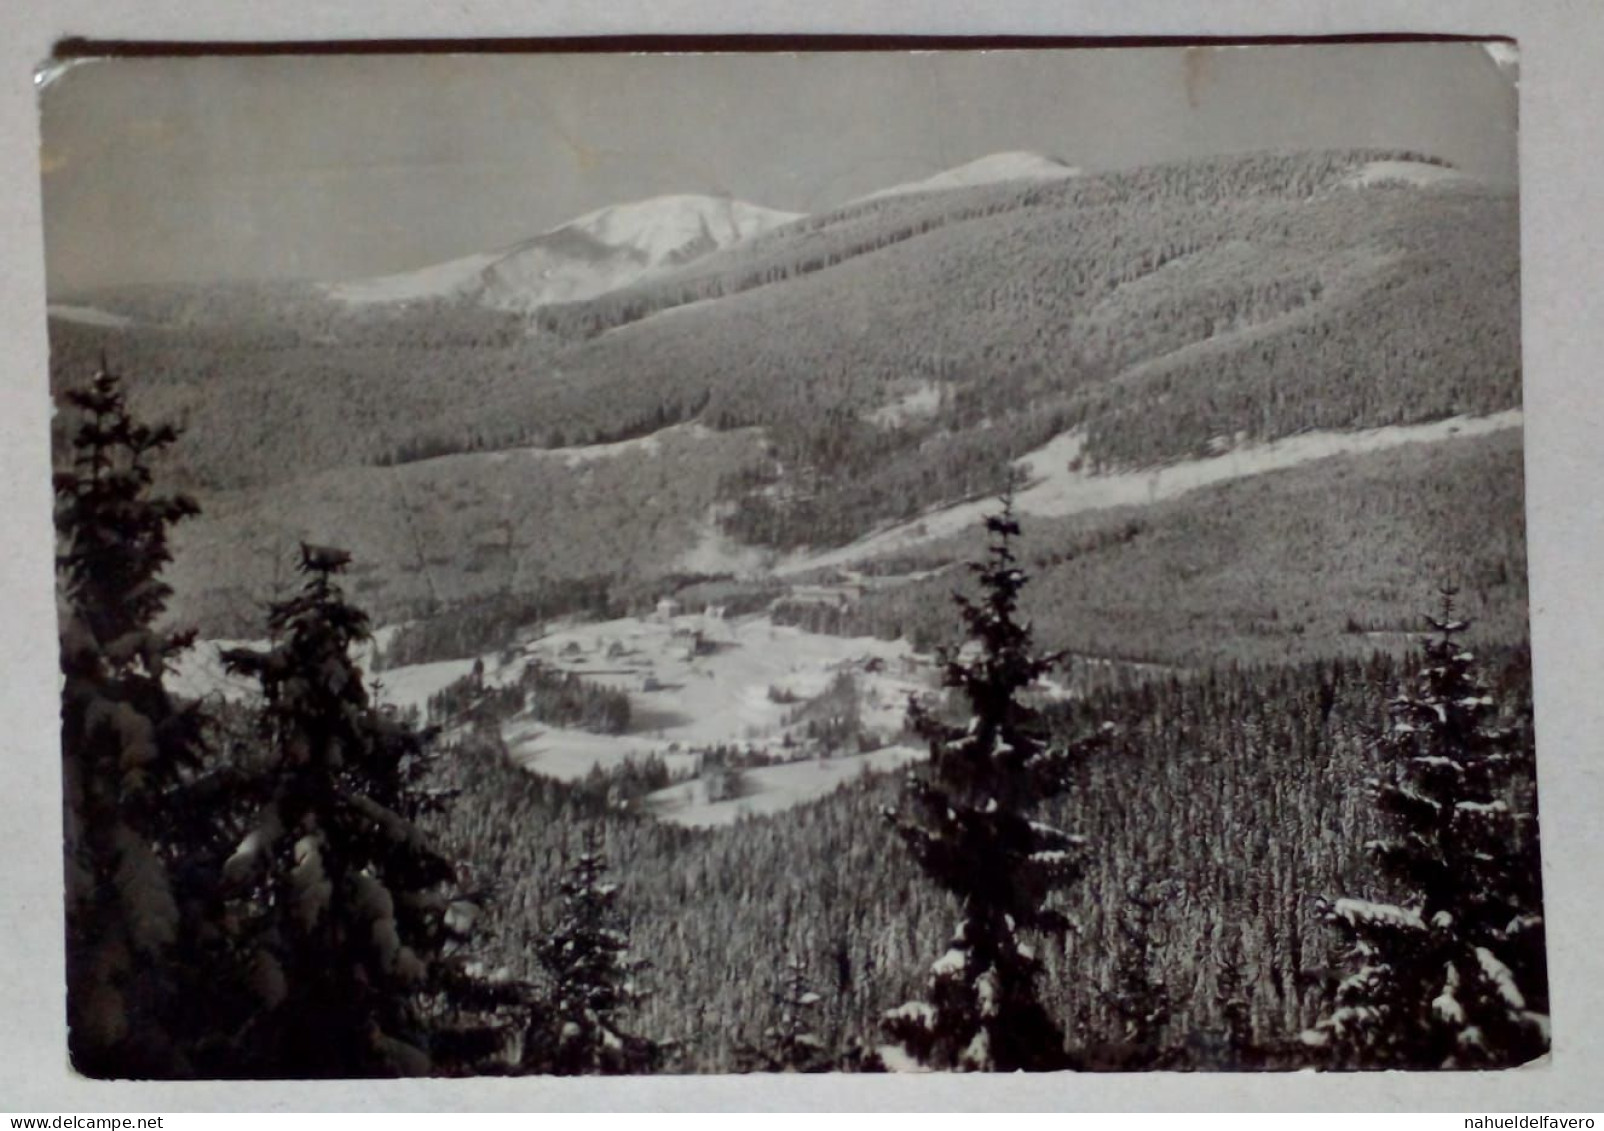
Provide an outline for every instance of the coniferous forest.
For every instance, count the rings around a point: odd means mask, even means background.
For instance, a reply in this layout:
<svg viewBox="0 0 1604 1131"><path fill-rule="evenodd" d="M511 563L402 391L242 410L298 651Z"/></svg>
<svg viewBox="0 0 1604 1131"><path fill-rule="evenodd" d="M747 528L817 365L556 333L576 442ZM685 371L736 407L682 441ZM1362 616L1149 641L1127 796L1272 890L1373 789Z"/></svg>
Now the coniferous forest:
<svg viewBox="0 0 1604 1131"><path fill-rule="evenodd" d="M704 219L696 245L589 298L510 304L516 255L602 257L603 227L510 250L466 289L376 303L300 284L107 289L52 319L70 1056L90 1077L261 1078L784 1072L1490 1069L1532 1062L1550 1048L1525 576L1514 196L1413 151L1344 150L1214 158L1094 175L1067 172L870 198L720 243Z"/></svg>
<svg viewBox="0 0 1604 1131"><path fill-rule="evenodd" d="M352 653L369 626L339 586L350 557L336 548L302 545L297 588L267 610L270 648L226 651L227 667L260 683L260 698L214 711L168 692L162 674L190 641L159 629L169 528L194 514L193 501L159 491L150 461L176 434L132 420L113 372L70 399L82 415L72 470L59 478L63 592L64 759L74 1062L91 1074L249 1077L439 1073L942 1069L1428 1067L1518 1064L1546 1048L1546 1004L1528 667L1522 651L1471 654L1447 589L1421 654L1149 679L1065 704L1031 705L1027 689L1066 657L1035 652L1017 606L1028 579L1013 554L1020 527L1007 498L987 524L992 546L954 610L973 646L946 654L937 706L911 705L909 726L931 753L905 780L871 774L785 814L710 833L669 828L631 804L671 778L660 763L559 783L513 764L498 725L540 697L540 677L496 692L477 670L432 699L426 721L377 704ZM731 981L724 964L739 954L761 977Z"/></svg>

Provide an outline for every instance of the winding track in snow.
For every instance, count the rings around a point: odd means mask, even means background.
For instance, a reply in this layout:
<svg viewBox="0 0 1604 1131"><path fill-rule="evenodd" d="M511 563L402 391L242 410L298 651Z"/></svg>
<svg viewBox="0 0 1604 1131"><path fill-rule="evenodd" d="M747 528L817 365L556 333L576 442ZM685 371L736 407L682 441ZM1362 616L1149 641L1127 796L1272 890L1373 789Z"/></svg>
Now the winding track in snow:
<svg viewBox="0 0 1604 1131"><path fill-rule="evenodd" d="M1391 426L1352 432L1308 432L1269 442L1242 445L1220 455L1141 470L1096 475L1076 468L1084 438L1077 432L1064 433L1016 462L1028 484L1015 497L1019 513L1040 517L1063 517L1088 511L1153 504L1219 483L1291 468L1333 456L1374 452L1415 443L1432 443L1482 436L1522 426L1522 410L1513 409L1486 416L1458 416L1418 425ZM777 562L772 572L779 576L790 576L897 553L971 529L995 509L995 501L989 498L949 506L869 535L843 547L791 557Z"/></svg>

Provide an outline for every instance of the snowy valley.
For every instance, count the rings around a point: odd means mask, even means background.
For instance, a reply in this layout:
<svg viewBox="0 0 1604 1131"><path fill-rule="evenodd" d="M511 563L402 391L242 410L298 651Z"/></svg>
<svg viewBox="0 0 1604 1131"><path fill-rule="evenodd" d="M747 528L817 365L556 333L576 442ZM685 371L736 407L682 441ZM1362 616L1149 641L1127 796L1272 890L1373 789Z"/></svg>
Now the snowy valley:
<svg viewBox="0 0 1604 1131"><path fill-rule="evenodd" d="M215 537L179 556L214 576L251 530L280 548L339 532L360 563L419 554L418 573L388 579L387 590L417 594L377 610L388 623L365 659L386 703L425 712L432 696L482 669L485 687L514 687L531 663L627 698L630 722L624 733L598 733L516 712L501 725L509 755L532 772L569 782L655 758L679 782L635 802L644 811L681 825L712 826L818 799L862 772L885 772L923 754L904 728L908 698L938 693L929 633L891 633L873 611L919 592L925 624L960 578L952 569L995 501L968 479L946 494L905 500L903 518L870 513L857 536L827 545L765 544L731 514L786 498L785 475L748 498L726 494L732 472L779 456L776 427L735 430L670 414L628 438L541 446L511 444L374 471L371 491L340 471L298 499L271 487L237 495ZM894 225L904 213L962 219L977 201L1008 216L1016 193L1088 183L1086 172L1032 153L999 153L932 176L870 193L832 215L812 218L727 199L682 194L603 208L513 246L390 276L326 285L325 296L347 311L421 318L441 301L519 313L536 343L550 337L533 316L541 308L639 294L640 312L601 337L624 339L663 320L699 335L726 304L747 299L742 286L695 289L755 262L778 262L856 224ZM1253 426L1219 434L1165 459L1111 462L1097 450L1099 420L1024 429L1035 442L1006 461L1020 478L1016 504L1025 520L1068 521L1114 532L1176 521L1192 495L1224 501L1250 481L1279 492L1288 472L1340 478L1375 454L1396 451L1408 466L1481 438L1519 432L1520 409L1485 409L1370 427L1297 427L1267 434ZM633 492L658 533L626 556L641 573L623 617L617 600L526 622L515 600L487 647L460 646L441 658L383 660L384 643L400 632L450 621L454 606L510 597L556 561L536 541L541 519L569 526L580 554L561 567L577 578L596 570L606 542L586 543L585 525L613 514ZM911 436L935 451L957 430L1019 429L1004 416L956 423L972 377L939 369L918 384L894 380L855 392L867 438ZM1227 325L1205 321L1201 337L1161 342L1156 353L1130 357L1109 388L1139 386L1196 355L1249 348L1267 333L1296 332L1311 308L1271 308ZM1362 157L1332 166L1329 193L1375 192L1383 206L1406 208L1468 182L1460 173L1419 159ZM1076 647L1081 679L1185 669L1191 656L1143 653L1065 638L1049 615L1048 639ZM181 665L181 686L194 693L236 692L215 657L224 644L206 643ZM801 734L829 703L846 699L851 747L824 750ZM1101 296L1088 313L1097 324L1128 317L1123 308L1171 268L1159 266ZM59 306L60 321L124 332L133 319L96 308ZM584 343L551 354L557 387L573 387L566 369L588 367ZM784 272L759 289L781 298L809 282ZM686 295L658 311L652 286L682 287ZM543 508L575 490L582 509L544 515ZM1182 300L1210 307L1212 292L1188 282ZM729 750L746 762L736 773L707 756ZM714 475L695 488L684 469L706 464ZM717 585L742 608L726 616ZM673 480L676 498L650 488ZM1025 195L1022 215L1043 208Z"/></svg>

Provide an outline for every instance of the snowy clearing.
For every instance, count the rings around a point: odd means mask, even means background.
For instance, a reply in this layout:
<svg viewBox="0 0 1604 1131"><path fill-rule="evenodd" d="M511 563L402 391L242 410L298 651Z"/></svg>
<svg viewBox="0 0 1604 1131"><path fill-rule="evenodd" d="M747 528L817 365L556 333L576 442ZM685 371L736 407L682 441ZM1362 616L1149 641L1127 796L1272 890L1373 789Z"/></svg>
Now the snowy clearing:
<svg viewBox="0 0 1604 1131"><path fill-rule="evenodd" d="M838 679L849 676L860 731L889 740L902 730L908 696L931 687L928 665L903 641L825 636L775 624L763 615L731 621L697 613L574 625L546 635L526 647L527 656L591 682L626 691L633 711L630 734L611 736L549 726L533 720L514 719L503 733L513 756L533 771L567 780L584 776L595 765L606 767L651 754L662 756L672 769L693 748L718 746L779 751L788 738L800 740L809 702L830 691Z"/></svg>
<svg viewBox="0 0 1604 1131"><path fill-rule="evenodd" d="M1522 411L1514 409L1484 417L1453 417L1421 425L1393 426L1354 432L1310 432L1266 443L1246 444L1216 456L1146 470L1096 474L1078 468L1084 438L1074 432L1064 433L1015 462L1028 479L1015 499L1020 513L1042 517L1061 517L1088 511L1157 503L1194 490L1240 478L1283 470L1336 455L1376 452L1411 443L1436 442L1484 435L1522 426ZM865 537L845 547L794 557L775 566L778 575L792 575L900 552L974 528L995 509L995 500L985 499L944 508Z"/></svg>
<svg viewBox="0 0 1604 1131"><path fill-rule="evenodd" d="M103 327L122 328L134 325L133 319L88 306L52 303L47 305L47 316L62 320Z"/></svg>
<svg viewBox="0 0 1604 1131"><path fill-rule="evenodd" d="M910 392L868 413L865 418L867 422L883 428L894 428L907 422L935 415L941 408L943 392L942 387L934 382L926 382Z"/></svg>
<svg viewBox="0 0 1604 1131"><path fill-rule="evenodd" d="M553 727L527 717L520 717L503 724L502 737L513 760L530 771L563 781L580 781L596 769L612 771L631 761L639 762L654 754L660 757L672 773L689 773L696 769L698 757L677 751L667 752L663 743L645 737L630 735L614 736L573 729Z"/></svg>
<svg viewBox="0 0 1604 1131"><path fill-rule="evenodd" d="M470 674L475 663L471 658L433 662L390 669L370 674L368 683L376 702L404 708L416 707L420 712L426 710L429 699L450 684Z"/></svg>
<svg viewBox="0 0 1604 1131"><path fill-rule="evenodd" d="M761 575L769 568L776 556L774 550L745 544L724 533L719 523L719 509L715 505L698 526L696 544L676 560L675 569L687 573L712 575L727 574L743 578Z"/></svg>
<svg viewBox="0 0 1604 1131"><path fill-rule="evenodd" d="M1342 182L1342 186L1358 188L1382 185L1405 185L1425 187L1447 182L1469 180L1469 176L1460 170L1423 162L1390 160L1371 162L1348 176Z"/></svg>
<svg viewBox="0 0 1604 1131"><path fill-rule="evenodd" d="M516 447L470 454L475 458L498 464L515 459L527 459L557 461L570 468L628 456L662 457L665 441L684 440L696 441L706 439L714 435L713 431L700 423L694 422L672 425L651 433L629 439L596 444L549 448L543 447ZM454 453L434 458L444 460L459 458L462 453Z"/></svg>
<svg viewBox="0 0 1604 1131"><path fill-rule="evenodd" d="M550 449L545 450L545 454L561 459L567 466L574 467L585 463L628 455L660 455L664 441L675 437L693 440L705 439L714 433L698 421L670 426L644 436L615 442Z"/></svg>
<svg viewBox="0 0 1604 1131"><path fill-rule="evenodd" d="M842 785L868 773L894 770L926 756L924 751L907 746L889 746L869 753L742 770L738 797L708 801L708 783L698 780L676 784L648 795L641 804L657 818L682 826L703 828L727 826L745 817L770 815L828 795Z"/></svg>
<svg viewBox="0 0 1604 1131"><path fill-rule="evenodd" d="M531 661L628 694L633 719L629 733L612 735L550 725L524 714L508 720L501 730L511 757L532 771L568 782L656 755L676 775L697 772L703 748L720 747L798 758L794 762L742 771L740 797L709 802L706 783L699 779L678 784L652 804L667 819L695 826L728 824L745 813L771 813L819 796L864 772L895 768L921 755L914 749L891 745L903 729L908 698L934 687L929 661L913 653L907 642L819 635L756 616L727 621L713 612L680 612L670 604L660 615L564 626L524 646L522 654L504 665L496 655L481 656L487 686L516 684ZM242 701L257 695L256 682L227 674L220 653L234 647L266 648L266 640L207 640L185 653L172 667L168 684L181 696ZM467 657L371 672L371 644L355 657L368 673L375 703L425 711L429 698L474 670L475 660ZM809 738L809 726L851 715L869 751L819 760Z"/></svg>

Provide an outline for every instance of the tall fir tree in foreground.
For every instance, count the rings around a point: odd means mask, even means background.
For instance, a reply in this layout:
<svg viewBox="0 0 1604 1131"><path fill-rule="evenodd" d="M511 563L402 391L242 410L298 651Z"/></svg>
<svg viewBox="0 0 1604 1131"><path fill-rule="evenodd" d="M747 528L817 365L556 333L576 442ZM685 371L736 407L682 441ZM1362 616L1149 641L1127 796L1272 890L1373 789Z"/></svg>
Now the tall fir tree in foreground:
<svg viewBox="0 0 1604 1131"><path fill-rule="evenodd" d="M551 982L549 1016L530 1027L525 1050L525 1069L562 1075L610 1075L650 1073L658 1067L662 1051L654 1041L624 1031L619 1016L643 998L636 980L645 965L630 958L628 937L618 906L619 887L609 879L601 832L594 825L585 830L583 846L560 885L561 916L555 929L538 945L538 958Z"/></svg>
<svg viewBox="0 0 1604 1131"><path fill-rule="evenodd" d="M1536 1058L1548 1048L1548 1010L1535 797L1535 768L1529 730L1506 718L1475 670L1475 657L1457 640L1469 625L1455 615L1452 589L1443 589L1440 615L1427 618L1435 632L1415 682L1391 703L1392 724L1383 741L1387 769L1369 788L1393 830L1367 846L1401 897L1395 904L1345 898L1321 904L1326 917L1345 939L1345 958L1354 970L1336 989L1334 1011L1303 1036L1305 1043L1325 1052L1337 1067L1426 1069L1512 1066Z"/></svg>
<svg viewBox="0 0 1604 1131"><path fill-rule="evenodd" d="M367 635L367 616L346 600L337 580L350 560L342 550L302 545L300 591L269 609L269 650L236 649L223 654L229 670L258 679L264 699L260 730L272 762L260 781L262 804L254 826L222 868L241 942L240 963L257 998L238 1035L230 1069L235 1074L292 1077L387 1076L493 1069L506 1035L504 1012L519 1008L519 987L470 978L451 904L456 870L428 841L414 822L431 799L421 785L427 754L422 735L372 704L351 649Z"/></svg>
<svg viewBox="0 0 1604 1131"><path fill-rule="evenodd" d="M1106 742L1106 733L1055 748L1048 745L1041 719L1020 695L1062 662L1062 654L1036 654L1029 626L1019 621L1019 596L1027 580L1013 549L1019 534L1010 486L1000 512L984 520L991 540L986 558L969 566L980 584L979 600L954 594L971 644L940 653L944 686L962 693L970 712L966 722L948 725L916 703L910 707L910 724L929 743L930 762L910 773L900 807L886 812L926 875L958 900L962 916L947 952L932 965L924 998L888 1012L884 1030L908 1058L927 1068L984 1071L1051 1070L1067 1066L1064 1034L1039 1001L1036 984L1042 966L1023 933L1062 934L1069 922L1048 904L1049 897L1080 877L1084 840L1031 818L1039 804L1067 790L1074 765Z"/></svg>
<svg viewBox="0 0 1604 1131"><path fill-rule="evenodd" d="M69 1045L75 1067L90 1076L173 1076L193 1070L185 1053L186 972L192 971L173 874L192 828L174 818L203 758L203 720L195 708L171 697L162 682L169 663L192 639L156 627L172 591L160 578L171 557L167 539L171 526L199 512L191 499L154 490L152 462L178 438L174 427L142 425L129 413L121 380L103 361L89 388L64 395L76 420L70 467L56 475L64 803Z"/></svg>

